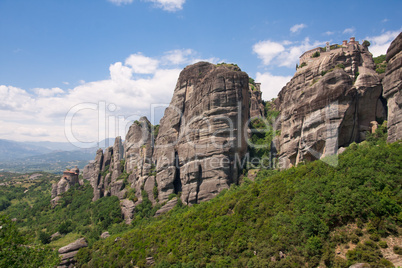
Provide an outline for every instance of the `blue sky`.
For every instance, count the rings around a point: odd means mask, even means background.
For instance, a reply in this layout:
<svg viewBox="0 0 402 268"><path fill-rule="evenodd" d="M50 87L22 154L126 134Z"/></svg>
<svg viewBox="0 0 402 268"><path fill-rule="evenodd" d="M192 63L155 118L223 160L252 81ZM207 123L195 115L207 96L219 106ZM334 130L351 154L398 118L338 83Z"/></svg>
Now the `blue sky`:
<svg viewBox="0 0 402 268"><path fill-rule="evenodd" d="M0 0L0 126L0 138L24 141L35 140L66 141L66 115L71 115L71 109L82 103L96 104L97 108L78 109L73 118L71 134L79 141L93 141L106 136L124 135L129 121L142 115L151 116L150 104L169 104L179 72L185 66L201 60L236 63L253 78L262 83L263 99L272 99L294 74L299 55L311 48L324 45L326 41L337 44L354 35L359 42L368 39L371 43L370 50L375 56L385 53L389 44L402 29L402 1L327 1L206 0ZM103 104L106 108L106 123L100 123L99 112ZM161 109L157 111L156 122L160 117Z"/></svg>

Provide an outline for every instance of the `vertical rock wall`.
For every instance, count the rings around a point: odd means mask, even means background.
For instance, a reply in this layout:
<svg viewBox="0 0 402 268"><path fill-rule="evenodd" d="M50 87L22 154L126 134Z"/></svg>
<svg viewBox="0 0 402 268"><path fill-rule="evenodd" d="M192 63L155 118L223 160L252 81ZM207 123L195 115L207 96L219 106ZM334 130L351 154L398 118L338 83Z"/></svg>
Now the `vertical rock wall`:
<svg viewBox="0 0 402 268"><path fill-rule="evenodd" d="M182 192L181 199L185 204L192 204L211 199L222 190L227 188L233 183L237 183L238 175L237 159L241 160L246 153L247 147L244 135L244 128L249 117L249 110L248 75L235 67L226 65L218 66L203 61L185 68L181 73L176 86L172 100L161 121L159 132L155 145L153 159L156 164L156 177L159 193L159 201L167 201L169 194Z"/></svg>
<svg viewBox="0 0 402 268"><path fill-rule="evenodd" d="M388 125L388 142L394 142L397 140L402 139L402 70L402 33L400 33L398 37L393 41L387 51L386 57L387 65L387 70L385 76L383 80L383 89L384 87L383 95L385 99L386 97L388 108L388 117L387 121Z"/></svg>

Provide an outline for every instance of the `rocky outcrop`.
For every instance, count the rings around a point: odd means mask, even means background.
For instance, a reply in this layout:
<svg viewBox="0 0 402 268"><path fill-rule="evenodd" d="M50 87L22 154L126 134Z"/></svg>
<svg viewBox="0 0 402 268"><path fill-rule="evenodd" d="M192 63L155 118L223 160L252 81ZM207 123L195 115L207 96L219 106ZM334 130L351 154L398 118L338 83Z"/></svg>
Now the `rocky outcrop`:
<svg viewBox="0 0 402 268"><path fill-rule="evenodd" d="M79 171L78 167L76 167L69 170L65 170L59 182L52 185L51 195L52 201L51 199L51 203L53 207L57 205L57 203L60 199L62 194L66 192L72 187L77 184L79 184Z"/></svg>
<svg viewBox="0 0 402 268"><path fill-rule="evenodd" d="M156 217L157 217L166 213L170 210L174 208L178 202L178 200L176 197L170 200L163 206L158 210L156 211L155 216Z"/></svg>
<svg viewBox="0 0 402 268"><path fill-rule="evenodd" d="M59 266L57 267L73 267L73 266L75 262L74 258L78 252L78 250L84 247L88 246L87 240L86 242L85 238L81 238L70 244L59 249L58 252L60 254L61 262Z"/></svg>
<svg viewBox="0 0 402 268"><path fill-rule="evenodd" d="M387 120L388 132L388 142L394 142L398 140L402 139L402 33L400 33L397 38L393 41L387 51L386 58L387 64L387 68L383 82L383 97L387 100L388 108L388 116Z"/></svg>
<svg viewBox="0 0 402 268"><path fill-rule="evenodd" d="M127 199L123 199L120 203L121 208L126 224L131 224L134 214L135 205L133 201Z"/></svg>
<svg viewBox="0 0 402 268"><path fill-rule="evenodd" d="M182 192L181 197L184 204L193 204L208 200L218 194L221 190L229 188L230 184L237 183L239 169L235 161L243 158L247 150L243 129L249 117L249 86L248 75L235 66L224 65L220 66L204 62L200 62L185 68L181 73L176 86L172 100L163 117L160 124L159 134L155 143L153 158L156 164L156 179L160 202L165 202L170 194Z"/></svg>
<svg viewBox="0 0 402 268"><path fill-rule="evenodd" d="M250 111L249 112L250 118L263 117L264 117L264 106L262 102L262 93L260 89L261 84L259 83L250 84L252 83L249 84L249 96L250 100L249 103L249 107Z"/></svg>
<svg viewBox="0 0 402 268"><path fill-rule="evenodd" d="M277 130L280 130L280 135L275 140L275 149L278 155L279 167L283 169L296 165L301 161L310 161L323 158L328 155L336 154L339 147L344 147L353 142L359 142L365 139L366 132L370 130L370 122L385 118L386 110L382 96L382 87L380 78L374 69L374 64L372 57L367 48L354 43L346 48L340 48L324 53L320 57L311 59L306 66L299 68L293 78L281 91L276 102L277 107L280 112L276 125Z"/></svg>

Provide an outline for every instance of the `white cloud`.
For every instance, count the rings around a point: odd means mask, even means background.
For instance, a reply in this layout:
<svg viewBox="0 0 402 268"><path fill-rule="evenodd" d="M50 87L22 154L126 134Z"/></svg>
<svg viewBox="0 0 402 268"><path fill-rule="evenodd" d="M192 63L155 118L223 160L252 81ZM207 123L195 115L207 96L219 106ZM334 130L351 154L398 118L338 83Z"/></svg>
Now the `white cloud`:
<svg viewBox="0 0 402 268"><path fill-rule="evenodd" d="M302 29L308 27L304 24L297 24L293 26L290 28L290 30L293 34L294 33L300 32Z"/></svg>
<svg viewBox="0 0 402 268"><path fill-rule="evenodd" d="M55 88L48 89L42 88L37 88L33 89L36 94L41 97L51 97L55 95L64 93L65 92L61 89L57 87Z"/></svg>
<svg viewBox="0 0 402 268"><path fill-rule="evenodd" d="M302 42L294 43L286 42L274 42L269 40L259 42L253 46L253 50L262 61L264 65L272 64L283 67L294 68L301 54L308 50L318 46L324 44L324 42L317 41L311 42L309 38L305 38Z"/></svg>
<svg viewBox="0 0 402 268"><path fill-rule="evenodd" d="M164 10L172 12L177 11L182 9L184 4L186 0L147 0L154 3L155 3L156 6L163 9Z"/></svg>
<svg viewBox="0 0 402 268"><path fill-rule="evenodd" d="M353 28L346 28L343 32L343 34L354 34L355 33L355 29Z"/></svg>
<svg viewBox="0 0 402 268"><path fill-rule="evenodd" d="M0 85L0 106L1 120L0 137L5 139L20 140L39 140L66 141L64 124L66 116L70 109L80 107L73 117L71 129L73 134L78 140L89 142L100 140L104 137L114 137L118 135L124 136L131 122L144 115L149 117L151 104L169 104L179 75L183 65L195 60L198 55L195 51L188 49L168 52L163 57L153 58L137 53L130 55L125 62L115 62L109 66L110 79L90 82L81 81L80 85L65 91L59 88L25 90L17 87ZM169 60L169 65L158 64L165 61L166 55ZM102 108L107 117L101 117ZM117 109L108 109L113 106ZM134 77L133 73L138 73ZM93 106L84 106L89 104Z"/></svg>
<svg viewBox="0 0 402 268"><path fill-rule="evenodd" d="M107 0L110 2L119 6L125 4L130 4L134 1L132 0Z"/></svg>
<svg viewBox="0 0 402 268"><path fill-rule="evenodd" d="M69 85L70 83L65 81L61 82L65 85Z"/></svg>
<svg viewBox="0 0 402 268"><path fill-rule="evenodd" d="M191 62L190 56L193 56L197 53L191 49L176 49L178 50L173 50L166 52L164 57L163 58L164 63L167 64L185 64Z"/></svg>
<svg viewBox="0 0 402 268"><path fill-rule="evenodd" d="M140 52L136 54L131 55L126 59L125 64L131 67L134 73L141 74L150 74L155 72L158 67L159 63L159 61L142 55Z"/></svg>
<svg viewBox="0 0 402 268"><path fill-rule="evenodd" d="M261 86L262 96L264 100L271 100L272 98L276 98L281 89L285 86L287 82L289 82L292 77L293 76L275 76L268 72L263 73L257 72L255 80L260 83L261 83Z"/></svg>
<svg viewBox="0 0 402 268"><path fill-rule="evenodd" d="M261 41L256 44L253 46L253 50L263 62L266 65L270 64L271 61L282 52L285 50L284 46L279 43L268 40L266 41Z"/></svg>
<svg viewBox="0 0 402 268"><path fill-rule="evenodd" d="M384 54L386 54L388 48L391 42L399 35L400 31L388 31L378 36L368 37L366 37L366 40L370 41L371 45L369 48L370 52L372 53L374 57Z"/></svg>

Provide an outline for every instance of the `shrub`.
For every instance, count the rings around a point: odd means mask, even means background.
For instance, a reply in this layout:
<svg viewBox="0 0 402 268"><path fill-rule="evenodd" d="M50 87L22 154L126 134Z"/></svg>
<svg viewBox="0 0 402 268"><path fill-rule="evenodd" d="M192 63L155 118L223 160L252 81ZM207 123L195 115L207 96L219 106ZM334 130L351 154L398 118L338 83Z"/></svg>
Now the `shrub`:
<svg viewBox="0 0 402 268"><path fill-rule="evenodd" d="M39 242L40 240L42 244L46 244L50 243L51 239L50 234L49 234L45 232L40 231L39 233L38 240L39 238Z"/></svg>
<svg viewBox="0 0 402 268"><path fill-rule="evenodd" d="M345 69L345 67L342 63L335 66L338 68Z"/></svg>
<svg viewBox="0 0 402 268"><path fill-rule="evenodd" d="M369 41L368 40L364 40L362 44L363 46L368 47L371 45Z"/></svg>
<svg viewBox="0 0 402 268"><path fill-rule="evenodd" d="M312 58L319 57L320 56L320 52L319 51L315 51L317 52L313 53Z"/></svg>
<svg viewBox="0 0 402 268"><path fill-rule="evenodd" d="M356 229L355 232L356 235L361 237L362 235L363 237L363 233L362 229L358 228L360 229Z"/></svg>
<svg viewBox="0 0 402 268"><path fill-rule="evenodd" d="M380 240L380 235L377 233L373 233L375 234L371 234L369 238L374 241L376 241L376 242Z"/></svg>
<svg viewBox="0 0 402 268"><path fill-rule="evenodd" d="M302 62L299 68L302 68L308 65L307 64L306 62Z"/></svg>
<svg viewBox="0 0 402 268"><path fill-rule="evenodd" d="M382 248L387 248L388 246L387 242L385 241L381 241L377 244Z"/></svg>
<svg viewBox="0 0 402 268"><path fill-rule="evenodd" d="M353 244L358 244L360 240L358 236L356 234L352 234L351 236L351 240Z"/></svg>
<svg viewBox="0 0 402 268"><path fill-rule="evenodd" d="M402 247L396 246L394 246L393 249L393 251L395 254L402 255Z"/></svg>

